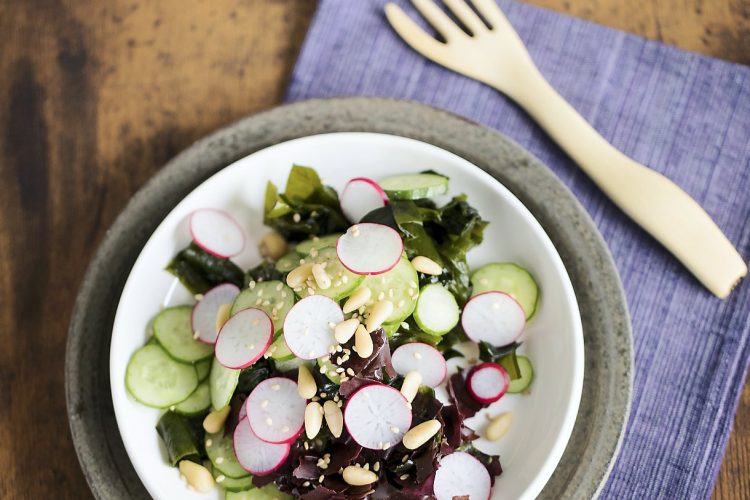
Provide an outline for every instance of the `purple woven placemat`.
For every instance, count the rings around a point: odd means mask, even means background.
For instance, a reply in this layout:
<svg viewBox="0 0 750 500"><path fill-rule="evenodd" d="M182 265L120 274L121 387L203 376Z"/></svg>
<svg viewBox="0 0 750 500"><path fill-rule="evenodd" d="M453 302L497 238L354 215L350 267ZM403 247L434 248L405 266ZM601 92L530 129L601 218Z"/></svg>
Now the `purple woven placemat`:
<svg viewBox="0 0 750 500"><path fill-rule="evenodd" d="M631 417L622 450L602 496L606 498L705 498L710 495L723 455L750 358L750 284L746 279L725 302L712 297L677 261L621 213L523 112L498 92L435 65L413 52L392 32L381 13L385 0L321 0L286 95L289 101L345 95L370 95L416 100L465 116L508 135L547 164L583 203L609 245L626 290L634 331L636 372ZM684 51L553 12L505 0L500 4L521 36L539 68L555 88L613 144L628 155L670 177L701 203L746 258L750 253L750 69Z"/></svg>

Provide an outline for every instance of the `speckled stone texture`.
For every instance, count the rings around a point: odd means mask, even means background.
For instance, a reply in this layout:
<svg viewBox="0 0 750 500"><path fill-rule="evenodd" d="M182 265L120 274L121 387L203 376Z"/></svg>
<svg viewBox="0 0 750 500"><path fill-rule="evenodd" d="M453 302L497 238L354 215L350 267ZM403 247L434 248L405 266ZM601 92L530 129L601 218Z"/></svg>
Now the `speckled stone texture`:
<svg viewBox="0 0 750 500"><path fill-rule="evenodd" d="M361 131L394 134L427 142L457 154L490 173L515 194L537 218L557 248L571 278L580 307L584 330L586 365L582 398L576 425L563 458L540 498L589 498L597 494L612 467L627 419L632 381L632 344L629 318L621 285L610 255L592 221L566 187L535 158L507 138L460 117L419 104L382 99L348 98L310 101L281 107L245 119L200 141L173 159L133 198L112 226L91 264L80 291L70 326L66 358L66 397L71 430L81 465L96 498L148 498L126 455L114 417L109 388L109 350L111 329L119 297L129 272L143 245L162 219L187 194L208 177L234 161L273 144L305 136L331 132Z"/></svg>

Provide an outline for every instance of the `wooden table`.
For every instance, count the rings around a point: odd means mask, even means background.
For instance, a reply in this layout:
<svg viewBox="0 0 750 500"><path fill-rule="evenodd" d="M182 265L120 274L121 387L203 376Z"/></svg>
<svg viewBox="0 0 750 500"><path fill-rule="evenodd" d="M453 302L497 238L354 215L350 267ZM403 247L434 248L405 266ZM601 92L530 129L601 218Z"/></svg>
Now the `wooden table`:
<svg viewBox="0 0 750 500"><path fill-rule="evenodd" d="M85 498L90 496L72 447L65 414L63 371L66 331L75 294L89 260L105 232L132 194L170 158L195 140L221 126L278 103L314 9L313 0L162 0L111 0L103 3L84 0L22 1L0 0L0 259L0 498ZM722 58L750 64L750 2L746 0L637 0L532 0L538 4ZM750 496L750 389L747 385L716 490L716 498L737 499Z"/></svg>

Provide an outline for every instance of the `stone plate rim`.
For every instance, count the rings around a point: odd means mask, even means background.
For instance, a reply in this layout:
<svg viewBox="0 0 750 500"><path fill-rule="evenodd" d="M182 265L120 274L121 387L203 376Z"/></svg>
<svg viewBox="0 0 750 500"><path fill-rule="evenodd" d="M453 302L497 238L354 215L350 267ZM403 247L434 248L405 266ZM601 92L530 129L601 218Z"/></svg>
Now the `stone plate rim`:
<svg viewBox="0 0 750 500"><path fill-rule="evenodd" d="M201 139L172 159L133 196L106 234L88 268L76 299L68 333L65 368L66 407L74 446L89 487L96 498L150 498L129 461L116 426L109 386L109 349L112 324L120 294L135 259L154 230L171 209L196 186L222 168L243 157L274 144L306 136L336 132L373 132L402 136L429 143L459 155L490 174L512 191L540 222L557 249L570 276L580 306L584 335L585 362L583 392L575 426L560 462L539 498L596 498L602 490L617 457L629 415L633 380L633 341L627 304L617 270L604 240L577 199L548 168L526 150L503 135L457 115L414 102L380 98L352 97L310 100L281 106L244 118Z"/></svg>

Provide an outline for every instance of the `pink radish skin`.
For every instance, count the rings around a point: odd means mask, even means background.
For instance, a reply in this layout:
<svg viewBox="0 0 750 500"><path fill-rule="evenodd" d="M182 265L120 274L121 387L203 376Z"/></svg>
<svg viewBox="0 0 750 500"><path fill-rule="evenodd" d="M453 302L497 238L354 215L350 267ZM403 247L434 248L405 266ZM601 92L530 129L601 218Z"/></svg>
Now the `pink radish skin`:
<svg viewBox="0 0 750 500"><path fill-rule="evenodd" d="M273 335L273 323L265 312L254 308L250 308L240 311L229 318L220 331L214 349L216 358L223 366L233 369L240 369L245 368L253 364L266 352L272 341Z"/></svg>
<svg viewBox="0 0 750 500"><path fill-rule="evenodd" d="M469 500L488 500L491 493L491 478L485 466L469 453L463 452L455 452L441 459L435 476L433 489L437 500L451 500L456 497L468 496Z"/></svg>
<svg viewBox="0 0 750 500"><path fill-rule="evenodd" d="M242 419L246 418L247 414L247 409L246 404L242 403L238 412L238 421L242 420Z"/></svg>
<svg viewBox="0 0 750 500"><path fill-rule="evenodd" d="M399 261L403 252L403 242L397 231L386 225L374 223L360 223L354 225L338 239L336 248L338 258L344 267L355 274L366 275L376 275L384 273L392 269Z"/></svg>
<svg viewBox="0 0 750 500"><path fill-rule="evenodd" d="M351 222L356 223L361 220L364 216L373 210L388 205L388 197L384 190L374 181L368 178L362 177L358 177L350 180L346 185L342 192L341 199L341 207L344 214Z"/></svg>
<svg viewBox="0 0 750 500"><path fill-rule="evenodd" d="M238 422L233 435L233 442L234 452L241 466L250 473L257 476L261 476L269 474L281 467L288 458L292 443L273 444L262 441L254 434L247 418L243 418Z"/></svg>
<svg viewBox="0 0 750 500"><path fill-rule="evenodd" d="M422 383L434 388L441 384L445 379L447 372L447 364L441 353L433 347L424 343L415 342L402 345L395 350L392 355L392 364L397 373L404 375L411 371L418 371L422 377Z"/></svg>
<svg viewBox="0 0 750 500"><path fill-rule="evenodd" d="M216 327L216 321L218 312L221 306L227 304L231 305L240 292L239 288L233 284L225 283L217 286L206 292L201 300L197 303L193 309L191 320L193 331L199 334L198 340L208 344L215 344L218 334Z"/></svg>
<svg viewBox="0 0 750 500"><path fill-rule="evenodd" d="M327 355L331 347L337 344L331 324L338 324L344 320L344 315L339 304L335 301L322 295L311 295L300 300L291 308L285 317L283 331L285 343L292 353L302 359L311 360Z"/></svg>
<svg viewBox="0 0 750 500"><path fill-rule="evenodd" d="M486 404L490 404L500 399L507 391L510 381L507 371L499 364L490 362L486 362L472 368L467 377L467 388L471 396L480 403Z"/></svg>
<svg viewBox="0 0 750 500"><path fill-rule="evenodd" d="M246 243L245 234L242 228L234 218L222 210L210 208L195 210L189 217L189 228L192 240L202 249L208 253L220 258L230 258L242 252Z"/></svg>
<svg viewBox="0 0 750 500"><path fill-rule="evenodd" d="M344 422L350 435L359 445L369 449L386 449L398 444L411 426L412 418L412 413L410 405L403 395L395 388L377 383L362 387L350 396L344 411Z"/></svg>
<svg viewBox="0 0 750 500"><path fill-rule="evenodd" d="M302 433L304 424L304 414L307 402L299 396L296 382L282 377L272 377L258 384L249 395L245 402L247 417L254 434L260 439L266 442L275 444L292 442Z"/></svg>
<svg viewBox="0 0 750 500"><path fill-rule="evenodd" d="M464 331L470 339L476 342L485 341L496 347L500 347L510 344L520 337L523 332L526 322L524 310L512 296L503 292L489 291L474 296L466 303L462 312L461 322Z"/></svg>

